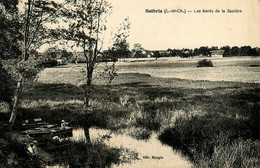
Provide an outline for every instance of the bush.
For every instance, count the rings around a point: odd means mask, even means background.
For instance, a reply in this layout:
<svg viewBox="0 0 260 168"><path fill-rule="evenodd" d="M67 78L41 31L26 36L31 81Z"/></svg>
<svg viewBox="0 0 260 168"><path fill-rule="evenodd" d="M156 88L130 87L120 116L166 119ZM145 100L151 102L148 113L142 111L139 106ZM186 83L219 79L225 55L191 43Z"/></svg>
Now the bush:
<svg viewBox="0 0 260 168"><path fill-rule="evenodd" d="M48 60L44 62L42 62L42 65L45 67L51 67L59 65L58 64L58 62L56 60L52 59L50 60Z"/></svg>
<svg viewBox="0 0 260 168"><path fill-rule="evenodd" d="M11 76L8 73L3 67L1 61L0 63L0 78L1 76L0 85L0 103L1 101L5 102L10 103L12 102L12 98L15 90L15 83Z"/></svg>
<svg viewBox="0 0 260 168"><path fill-rule="evenodd" d="M198 60L197 67L213 67L213 62L210 60L204 59L199 61Z"/></svg>

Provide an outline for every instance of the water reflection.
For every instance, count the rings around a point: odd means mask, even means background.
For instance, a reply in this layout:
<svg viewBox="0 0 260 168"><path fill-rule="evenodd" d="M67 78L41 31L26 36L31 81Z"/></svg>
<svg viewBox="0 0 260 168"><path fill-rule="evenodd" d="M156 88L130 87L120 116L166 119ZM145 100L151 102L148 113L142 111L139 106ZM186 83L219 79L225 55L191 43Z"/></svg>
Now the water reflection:
<svg viewBox="0 0 260 168"><path fill-rule="evenodd" d="M101 140L108 146L122 149L120 160L123 161L117 165L112 165L112 168L142 168L146 167L157 168L189 168L193 166L187 159L183 157L175 151L174 152L170 146L163 145L157 138L158 137L154 132L151 136L149 140L138 140L133 138L126 134L117 134L113 133L109 130L102 129L90 128L89 130L91 142L99 141ZM84 129L80 128L76 128L78 129L73 129L72 137L68 138L72 141L77 142L86 142L86 139ZM55 165L53 166L46 166L46 168L69 168L69 166Z"/></svg>
<svg viewBox="0 0 260 168"><path fill-rule="evenodd" d="M190 162L175 151L173 151L171 147L163 145L157 138L157 136L154 132L151 136L150 139L146 141L142 140L137 140L125 134L118 134L112 133L108 130L91 128L90 133L91 142L103 135L110 134L111 138L103 143L111 147L121 148L125 148L135 152L138 153L138 160L134 160L130 163L125 163L118 165L113 165L112 168L122 168L120 167L129 168L141 168L145 167L162 168L187 168L192 166ZM127 156L121 156L124 157L129 157Z"/></svg>
<svg viewBox="0 0 260 168"><path fill-rule="evenodd" d="M70 139L75 142L86 142L86 138L84 129L82 128L76 128L72 130L72 137Z"/></svg>

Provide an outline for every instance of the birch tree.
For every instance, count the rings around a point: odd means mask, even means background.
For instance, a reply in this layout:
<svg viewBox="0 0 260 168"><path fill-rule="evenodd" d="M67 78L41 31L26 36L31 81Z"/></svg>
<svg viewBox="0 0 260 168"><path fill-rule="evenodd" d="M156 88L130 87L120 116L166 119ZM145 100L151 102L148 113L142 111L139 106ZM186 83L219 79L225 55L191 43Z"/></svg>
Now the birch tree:
<svg viewBox="0 0 260 168"><path fill-rule="evenodd" d="M53 31L48 30L48 28L45 23L55 23L57 15L56 14L57 9L61 8L62 6L52 1L30 0L24 0L24 12L17 15L17 19L20 23L21 27L19 32L22 37L20 43L22 54L17 56L17 59L7 61L12 64L6 67L13 75L16 79L17 83L16 88L14 95L13 100L11 115L9 120L10 128L14 125L18 111L17 112L18 108L20 97L23 87L24 82L31 79L35 77L38 72L40 71L40 67L38 66L37 61L33 54L34 52L44 44L49 43L51 38L52 34L54 35ZM12 36L16 36L13 33Z"/></svg>

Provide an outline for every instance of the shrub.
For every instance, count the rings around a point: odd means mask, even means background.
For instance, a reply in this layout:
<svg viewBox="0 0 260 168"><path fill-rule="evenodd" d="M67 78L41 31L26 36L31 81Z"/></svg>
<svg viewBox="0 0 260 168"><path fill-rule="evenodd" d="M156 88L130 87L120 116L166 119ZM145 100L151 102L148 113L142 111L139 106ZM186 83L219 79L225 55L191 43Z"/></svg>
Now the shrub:
<svg viewBox="0 0 260 168"><path fill-rule="evenodd" d="M59 65L58 64L58 62L56 60L52 59L50 60L48 60L42 63L43 66L46 67L51 67Z"/></svg>
<svg viewBox="0 0 260 168"><path fill-rule="evenodd" d="M198 60L197 67L213 67L213 62L210 60L204 59L199 61Z"/></svg>
<svg viewBox="0 0 260 168"><path fill-rule="evenodd" d="M12 81L12 78L8 73L3 67L1 61L0 63L0 78L1 76L0 85L0 102L3 101L9 103L11 103L15 88L15 83L13 79Z"/></svg>

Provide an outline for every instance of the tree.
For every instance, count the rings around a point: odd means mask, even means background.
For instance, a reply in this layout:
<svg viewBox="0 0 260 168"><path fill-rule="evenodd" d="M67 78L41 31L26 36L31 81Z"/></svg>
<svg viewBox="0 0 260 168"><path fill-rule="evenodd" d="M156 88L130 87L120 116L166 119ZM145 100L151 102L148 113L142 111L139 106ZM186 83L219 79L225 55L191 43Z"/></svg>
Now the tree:
<svg viewBox="0 0 260 168"><path fill-rule="evenodd" d="M14 93L14 81L8 72L4 69L1 60L0 63L0 74L1 78L0 83L0 102L2 101L8 103L10 105L11 105L13 93Z"/></svg>
<svg viewBox="0 0 260 168"><path fill-rule="evenodd" d="M85 111L89 105L93 77L93 73L97 65L98 61L98 56L101 52L100 53L101 37L101 32L106 30L105 21L105 14L109 13L111 8L110 4L105 0L65 0L68 4L67 8L64 8L63 13L64 18L64 22L68 23L68 29L63 29L62 34L64 39L74 42L72 47L78 47L82 52L86 60L86 64L84 72L85 85L84 90L85 90L84 97L84 106L83 111Z"/></svg>
<svg viewBox="0 0 260 168"><path fill-rule="evenodd" d="M240 49L240 55L243 56L247 56L251 55L251 50L252 50L251 46L242 46Z"/></svg>
<svg viewBox="0 0 260 168"><path fill-rule="evenodd" d="M18 20L16 19L18 14L18 10L17 6L18 4L18 0L9 1L7 0L2 0L0 3L0 57L0 78L1 76L0 85L0 102L2 101L8 103L10 108L12 105L12 98L14 93L15 87L15 82L12 78L12 77L8 72L3 65L6 60L12 58L12 59L17 58L17 56L21 54L21 51L19 47L19 41L22 37L20 33L19 34L19 29L20 25Z"/></svg>
<svg viewBox="0 0 260 168"><path fill-rule="evenodd" d="M168 48L167 51L167 56L170 57L174 56L174 51L172 49Z"/></svg>
<svg viewBox="0 0 260 168"><path fill-rule="evenodd" d="M194 50L194 56L199 56L200 52L199 54L199 50L200 49L196 48Z"/></svg>
<svg viewBox="0 0 260 168"><path fill-rule="evenodd" d="M232 56L239 56L240 55L239 51L239 47L235 46L231 48L230 53Z"/></svg>
<svg viewBox="0 0 260 168"><path fill-rule="evenodd" d="M252 56L260 56L260 52L259 48L255 47L257 48L252 48L252 54L251 52Z"/></svg>
<svg viewBox="0 0 260 168"><path fill-rule="evenodd" d="M159 51L155 51L154 54L155 59L157 60L161 55Z"/></svg>
<svg viewBox="0 0 260 168"><path fill-rule="evenodd" d="M218 46L212 46L210 49L211 51L216 50L218 50Z"/></svg>
<svg viewBox="0 0 260 168"><path fill-rule="evenodd" d="M56 16L55 14L60 5L52 1L31 0L27 0L25 3L24 14L19 13L15 16L16 21L22 26L19 26L19 33L13 32L10 35L10 37L14 37L14 39L18 40L19 45L16 46L21 46L21 53L16 52L15 59L10 60L8 61L9 65L5 65L5 68L10 72L11 72L17 82L17 83L13 99L12 110L9 122L11 128L15 122L17 114L17 111L21 93L23 88L23 83L28 80L33 79L40 70L40 69L34 54L37 49L49 41L52 31L48 30L44 23L51 22L55 22ZM18 38L22 35L22 39Z"/></svg>
<svg viewBox="0 0 260 168"><path fill-rule="evenodd" d="M127 19L126 17L122 23L121 23L119 28L118 29L117 33L115 33L114 42L111 52L112 51L116 57L117 58L122 58L122 57L126 58L130 54L129 45L127 42L127 38L129 37L129 31L131 23L130 22L128 16Z"/></svg>
<svg viewBox="0 0 260 168"><path fill-rule="evenodd" d="M204 56L208 56L210 53L210 49L207 47L203 46L199 48L199 54L202 54Z"/></svg>
<svg viewBox="0 0 260 168"><path fill-rule="evenodd" d="M224 46L220 48L223 50L224 50L223 56L225 57L230 56L230 47L228 46Z"/></svg>
<svg viewBox="0 0 260 168"><path fill-rule="evenodd" d="M144 49L140 43L137 43L133 45L134 48L132 50L132 54L133 52L132 57L137 58L137 61L139 57L144 57L143 53L144 51Z"/></svg>
<svg viewBox="0 0 260 168"><path fill-rule="evenodd" d="M20 28L21 24L20 26L19 20L17 20L18 12L18 7L17 9L18 1L18 0L9 1L7 0L2 0L0 3L0 45L0 55L1 59L6 59L15 58L22 53L21 52L21 51L18 44L19 40L22 40L22 36L20 32L19 33Z"/></svg>
<svg viewBox="0 0 260 168"><path fill-rule="evenodd" d="M44 51L44 55L45 55L53 59L56 58L57 58L57 56L59 53L60 52L58 48L57 47L57 46L48 48Z"/></svg>
<svg viewBox="0 0 260 168"><path fill-rule="evenodd" d="M56 59L63 59L68 60L72 58L73 56L72 52L68 51L64 48L61 49L56 46L48 48L44 51L43 55L47 58Z"/></svg>
<svg viewBox="0 0 260 168"><path fill-rule="evenodd" d="M91 94L92 86L93 74L96 67L99 61L98 58L102 53L100 52L102 44L102 37L101 39L102 32L106 30L105 20L106 14L110 13L111 7L109 3L105 0L65 0L68 4L62 12L63 17L63 21L68 24L68 28L62 29L61 34L65 40L73 42L72 48L76 47L81 50L86 61L83 71L84 89L84 105L82 113L87 113L88 108ZM85 134L88 141L90 142L89 130L85 127ZM106 69L113 75L115 67L116 66L112 66L112 69Z"/></svg>

